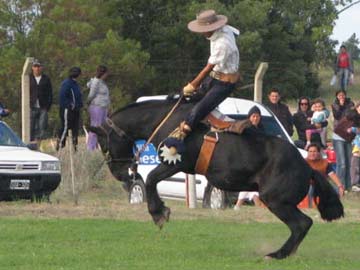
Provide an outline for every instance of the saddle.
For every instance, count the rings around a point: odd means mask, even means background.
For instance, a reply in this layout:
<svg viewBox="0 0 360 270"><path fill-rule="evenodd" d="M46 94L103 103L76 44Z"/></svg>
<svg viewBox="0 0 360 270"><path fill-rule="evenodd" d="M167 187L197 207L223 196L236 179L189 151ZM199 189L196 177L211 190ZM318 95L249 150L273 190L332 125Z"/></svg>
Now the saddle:
<svg viewBox="0 0 360 270"><path fill-rule="evenodd" d="M242 133L246 127L247 128L251 126L251 122L247 119L243 120L236 120L227 116L223 114L222 114L219 110L215 109L209 114L208 114L202 122L206 124L210 125L212 131L223 132L229 132L238 134L242 134Z"/></svg>
<svg viewBox="0 0 360 270"><path fill-rule="evenodd" d="M196 164L195 168L195 172L201 174L205 175L206 173L218 140L217 132L229 132L237 134L242 134L245 128L250 127L251 123L248 119L244 120L236 120L229 117L223 114L219 111L215 109L206 117L203 121L211 126L211 133L215 133L215 137L213 137L208 134L205 135Z"/></svg>

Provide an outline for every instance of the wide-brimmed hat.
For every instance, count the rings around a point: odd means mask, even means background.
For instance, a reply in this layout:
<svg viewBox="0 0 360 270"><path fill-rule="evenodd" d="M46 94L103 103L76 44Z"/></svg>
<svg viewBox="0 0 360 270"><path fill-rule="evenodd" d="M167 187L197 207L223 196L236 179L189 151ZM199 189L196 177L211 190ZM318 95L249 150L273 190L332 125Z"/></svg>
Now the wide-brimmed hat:
<svg viewBox="0 0 360 270"><path fill-rule="evenodd" d="M213 10L206 10L201 12L196 16L196 20L194 20L188 23L188 29L193 32L202 33L211 32L216 30L220 28L226 24L228 20L227 16L221 15L217 15L215 11Z"/></svg>

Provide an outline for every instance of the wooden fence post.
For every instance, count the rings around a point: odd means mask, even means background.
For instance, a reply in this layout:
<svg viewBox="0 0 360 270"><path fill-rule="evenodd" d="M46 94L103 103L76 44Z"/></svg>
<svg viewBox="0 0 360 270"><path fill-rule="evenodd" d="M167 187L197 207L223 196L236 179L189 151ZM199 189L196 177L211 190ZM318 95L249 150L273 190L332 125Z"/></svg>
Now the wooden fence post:
<svg viewBox="0 0 360 270"><path fill-rule="evenodd" d="M263 78L268 68L268 63L264 62L261 62L256 72L254 82L254 101L261 103L262 103L263 85Z"/></svg>
<svg viewBox="0 0 360 270"><path fill-rule="evenodd" d="M24 64L23 69L21 80L22 98L21 106L22 116L22 140L26 143L30 143L30 89L30 76L32 63L35 59L31 57L27 57Z"/></svg>
<svg viewBox="0 0 360 270"><path fill-rule="evenodd" d="M195 175L191 174L186 174L186 203L188 208L196 208L196 199L197 201L196 194L196 180Z"/></svg>

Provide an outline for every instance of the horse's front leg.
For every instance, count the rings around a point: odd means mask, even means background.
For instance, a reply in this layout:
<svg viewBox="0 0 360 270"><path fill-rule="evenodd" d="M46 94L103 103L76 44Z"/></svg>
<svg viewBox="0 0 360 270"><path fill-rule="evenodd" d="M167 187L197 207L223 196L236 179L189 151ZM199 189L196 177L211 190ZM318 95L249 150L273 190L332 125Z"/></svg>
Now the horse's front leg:
<svg viewBox="0 0 360 270"><path fill-rule="evenodd" d="M155 224L159 226L160 230L162 228L165 222L169 220L170 213L170 209L164 206L164 202L161 200L157 191L157 183L171 176L180 171L179 169L174 166L167 165L161 164L150 172L147 178L146 183L146 193L149 213L150 213L153 219Z"/></svg>

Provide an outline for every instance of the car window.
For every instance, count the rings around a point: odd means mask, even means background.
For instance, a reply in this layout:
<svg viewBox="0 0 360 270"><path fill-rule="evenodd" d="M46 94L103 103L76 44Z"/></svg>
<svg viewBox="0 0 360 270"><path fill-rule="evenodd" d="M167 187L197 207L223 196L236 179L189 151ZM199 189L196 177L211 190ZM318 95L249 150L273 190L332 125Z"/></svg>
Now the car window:
<svg viewBox="0 0 360 270"><path fill-rule="evenodd" d="M0 146L19 146L24 147L25 145L21 140L8 126L1 122L0 123Z"/></svg>
<svg viewBox="0 0 360 270"><path fill-rule="evenodd" d="M284 132L278 123L275 119L275 118L268 116L262 116L261 118L261 122L264 128L264 130L265 134L278 137L284 139L284 140L288 140L288 139ZM247 115L233 114L235 115L227 115L233 119L242 120L246 119Z"/></svg>

